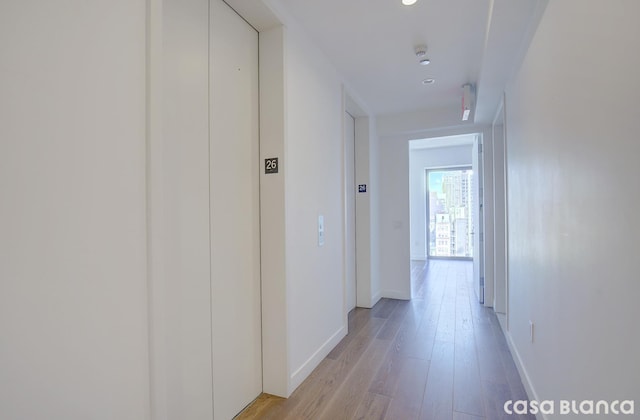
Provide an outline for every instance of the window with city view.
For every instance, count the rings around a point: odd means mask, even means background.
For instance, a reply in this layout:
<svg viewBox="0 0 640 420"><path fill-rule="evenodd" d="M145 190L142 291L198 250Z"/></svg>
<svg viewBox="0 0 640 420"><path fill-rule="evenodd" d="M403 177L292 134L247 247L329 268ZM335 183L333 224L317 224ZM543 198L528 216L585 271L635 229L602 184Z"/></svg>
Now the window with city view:
<svg viewBox="0 0 640 420"><path fill-rule="evenodd" d="M473 179L473 171L469 168L427 170L428 217L429 215L428 231L429 257L468 258L473 258L473 208L474 200L472 191Z"/></svg>

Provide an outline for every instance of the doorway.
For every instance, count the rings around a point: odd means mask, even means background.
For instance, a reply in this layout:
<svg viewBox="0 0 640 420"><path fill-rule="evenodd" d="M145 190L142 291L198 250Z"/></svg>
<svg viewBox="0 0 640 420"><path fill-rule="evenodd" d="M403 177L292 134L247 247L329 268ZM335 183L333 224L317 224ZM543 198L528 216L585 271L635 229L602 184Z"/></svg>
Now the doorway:
<svg viewBox="0 0 640 420"><path fill-rule="evenodd" d="M482 169L479 151L482 136L477 133L411 140L409 144L410 232L410 259L417 262L435 258L452 258L473 260L475 291L480 290L481 276L482 245L481 240L482 221L480 210L482 196L481 181ZM459 236L469 237L468 254L463 247L456 258L455 252L445 256L430 255L429 249L431 240L430 235L435 236L435 217L430 231L428 200L429 196L427 170L450 170L466 170L471 177L466 179L464 187L460 185L459 190L468 189L471 196L471 201L464 210L453 211L440 220L443 224L439 229L448 230L451 241L451 230L456 228L456 222L458 228L454 233L458 235L457 244L463 239ZM467 235L463 235L465 222L455 220L466 218ZM463 218L462 212L468 213ZM449 247L453 244L449 241Z"/></svg>

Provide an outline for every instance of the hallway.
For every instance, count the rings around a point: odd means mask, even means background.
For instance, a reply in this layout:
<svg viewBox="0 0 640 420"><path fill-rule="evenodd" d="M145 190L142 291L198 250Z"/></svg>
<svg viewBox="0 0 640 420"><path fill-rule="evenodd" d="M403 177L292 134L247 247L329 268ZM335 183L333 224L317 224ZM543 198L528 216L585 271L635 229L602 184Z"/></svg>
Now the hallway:
<svg viewBox="0 0 640 420"><path fill-rule="evenodd" d="M445 419L460 420L514 418L535 418L531 416L507 416L502 409L504 401L526 399L526 394L496 317L492 310L477 303L472 286L472 262L435 260L427 263L412 261L413 301L382 299L371 309L356 308L349 315L349 333L296 391L286 400L263 394L236 419Z"/></svg>

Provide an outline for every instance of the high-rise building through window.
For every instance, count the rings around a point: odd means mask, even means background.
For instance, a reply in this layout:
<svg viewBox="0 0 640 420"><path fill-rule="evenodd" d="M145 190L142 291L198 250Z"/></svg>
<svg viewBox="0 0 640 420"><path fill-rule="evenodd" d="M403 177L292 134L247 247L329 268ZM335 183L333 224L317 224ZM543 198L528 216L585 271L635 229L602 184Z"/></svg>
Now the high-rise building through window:
<svg viewBox="0 0 640 420"><path fill-rule="evenodd" d="M428 210L429 220L428 227L429 257L473 258L473 212L474 198L472 192L473 171L469 168L456 169L427 170L428 199Z"/></svg>

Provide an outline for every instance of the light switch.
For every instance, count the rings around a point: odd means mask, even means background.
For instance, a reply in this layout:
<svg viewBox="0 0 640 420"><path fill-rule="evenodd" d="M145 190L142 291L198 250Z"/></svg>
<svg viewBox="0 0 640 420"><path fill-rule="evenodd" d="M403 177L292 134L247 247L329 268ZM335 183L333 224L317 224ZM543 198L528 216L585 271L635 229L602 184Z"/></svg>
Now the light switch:
<svg viewBox="0 0 640 420"><path fill-rule="evenodd" d="M318 246L323 246L325 241L324 234L324 219L323 215L319 215L318 218Z"/></svg>

